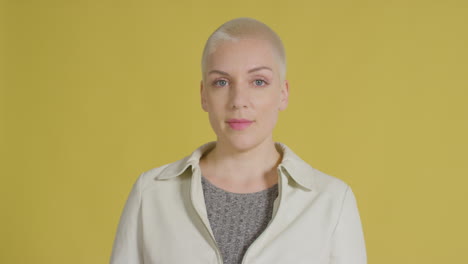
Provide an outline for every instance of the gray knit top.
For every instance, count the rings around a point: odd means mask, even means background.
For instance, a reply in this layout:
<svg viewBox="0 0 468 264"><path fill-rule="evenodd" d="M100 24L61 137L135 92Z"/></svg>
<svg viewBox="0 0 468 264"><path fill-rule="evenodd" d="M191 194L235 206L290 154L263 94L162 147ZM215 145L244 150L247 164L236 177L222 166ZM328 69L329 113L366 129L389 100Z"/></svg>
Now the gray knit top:
<svg viewBox="0 0 468 264"><path fill-rule="evenodd" d="M216 242L221 252L224 264L240 264L246 251L250 245L264 230L267 226L272 216L273 203L278 194L278 184L262 191L251 193L234 193L226 191L212 184L202 175L202 183L209 222L215 237Z"/></svg>

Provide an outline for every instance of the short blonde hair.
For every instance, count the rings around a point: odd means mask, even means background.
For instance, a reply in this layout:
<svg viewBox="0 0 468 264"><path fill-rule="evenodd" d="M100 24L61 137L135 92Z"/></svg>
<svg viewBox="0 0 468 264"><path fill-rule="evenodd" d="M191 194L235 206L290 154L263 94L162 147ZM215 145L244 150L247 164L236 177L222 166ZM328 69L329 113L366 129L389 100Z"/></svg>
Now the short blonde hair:
<svg viewBox="0 0 468 264"><path fill-rule="evenodd" d="M269 26L255 19L247 17L240 17L226 22L217 28L209 37L205 44L202 56L201 67L203 76L205 76L207 57L216 50L217 45L224 41L237 41L241 39L248 38L263 39L269 41L276 52L280 63L280 77L283 81L286 76L286 57L284 47L281 39Z"/></svg>

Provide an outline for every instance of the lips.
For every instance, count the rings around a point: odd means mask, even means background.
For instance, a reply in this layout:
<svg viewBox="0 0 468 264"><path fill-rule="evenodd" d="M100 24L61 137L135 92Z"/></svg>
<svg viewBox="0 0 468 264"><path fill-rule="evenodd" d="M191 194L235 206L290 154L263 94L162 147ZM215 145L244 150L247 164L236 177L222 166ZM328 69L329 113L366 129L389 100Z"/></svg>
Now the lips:
<svg viewBox="0 0 468 264"><path fill-rule="evenodd" d="M227 122L232 129L237 130L243 130L250 126L253 122L253 121L246 119L229 119Z"/></svg>

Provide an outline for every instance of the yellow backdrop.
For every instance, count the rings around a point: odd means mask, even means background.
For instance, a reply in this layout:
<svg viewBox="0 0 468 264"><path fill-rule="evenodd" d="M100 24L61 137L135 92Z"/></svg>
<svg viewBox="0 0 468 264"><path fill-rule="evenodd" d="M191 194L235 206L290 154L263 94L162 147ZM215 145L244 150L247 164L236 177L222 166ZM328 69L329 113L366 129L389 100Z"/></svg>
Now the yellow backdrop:
<svg viewBox="0 0 468 264"><path fill-rule="evenodd" d="M290 106L280 116L274 140L286 143L314 167L349 183L357 196L367 244L369 263L387 264L420 263L468 263L468 182L467 141L468 127L468 1L397 0L393 1L336 0L280 1L159 1L155 0L23 1L2 1L1 10L1 73L0 110L1 192L0 263L107 263L121 211L133 183L141 172L180 159L205 142L216 139L199 102L200 58L204 42L211 32L224 21L241 16L254 17L270 25L283 39L287 52L290 87Z"/></svg>

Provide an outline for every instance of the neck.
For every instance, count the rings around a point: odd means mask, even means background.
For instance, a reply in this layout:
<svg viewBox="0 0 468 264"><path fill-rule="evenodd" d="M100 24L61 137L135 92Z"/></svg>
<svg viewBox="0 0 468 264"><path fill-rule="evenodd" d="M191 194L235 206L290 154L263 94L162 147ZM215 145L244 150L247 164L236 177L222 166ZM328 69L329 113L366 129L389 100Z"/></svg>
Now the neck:
<svg viewBox="0 0 468 264"><path fill-rule="evenodd" d="M203 165L211 176L227 182L240 183L266 181L270 182L276 180L276 169L282 159L282 154L278 152L271 136L263 142L250 148L242 149L237 148L226 142L218 140L215 147L203 157Z"/></svg>

